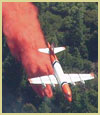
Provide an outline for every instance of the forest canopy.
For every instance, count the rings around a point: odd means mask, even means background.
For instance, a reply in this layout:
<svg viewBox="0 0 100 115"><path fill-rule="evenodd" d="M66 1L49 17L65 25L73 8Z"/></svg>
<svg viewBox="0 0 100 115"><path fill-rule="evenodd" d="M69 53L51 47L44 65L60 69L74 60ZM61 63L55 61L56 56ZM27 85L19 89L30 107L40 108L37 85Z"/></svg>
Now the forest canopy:
<svg viewBox="0 0 100 115"><path fill-rule="evenodd" d="M54 95L52 99L44 98L40 98L32 89L30 85L27 80L27 75L20 62L16 61L16 59L12 56L8 47L6 43L6 38L3 33L2 48L2 71L3 69L2 76L2 112L5 113L97 113L98 111L98 3L94 2L77 3L55 2L39 2L37 3L32 3L35 4L38 8L39 14L39 18L41 25L46 41L50 42L55 44L55 46L66 46L66 50L65 51L58 54L57 55L58 58L64 70L64 72L69 73L69 72L74 73L87 73L94 72L96 76L94 80L88 81L87 81L85 85L81 84L78 84L78 85L74 87L70 85L72 90L73 98L73 99L72 103L69 103L69 102L65 100L64 96L57 86L57 88L53 90Z"/></svg>

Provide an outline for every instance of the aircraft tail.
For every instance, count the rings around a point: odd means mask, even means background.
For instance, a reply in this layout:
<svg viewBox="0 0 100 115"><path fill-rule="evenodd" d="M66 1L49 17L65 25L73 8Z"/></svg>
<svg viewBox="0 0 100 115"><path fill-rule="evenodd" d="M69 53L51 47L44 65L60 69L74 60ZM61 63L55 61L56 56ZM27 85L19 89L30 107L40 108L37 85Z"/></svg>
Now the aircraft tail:
<svg viewBox="0 0 100 115"><path fill-rule="evenodd" d="M56 47L55 46L54 51L55 54L64 50L65 50L65 47ZM37 50L40 52L49 54L49 48L41 48Z"/></svg>

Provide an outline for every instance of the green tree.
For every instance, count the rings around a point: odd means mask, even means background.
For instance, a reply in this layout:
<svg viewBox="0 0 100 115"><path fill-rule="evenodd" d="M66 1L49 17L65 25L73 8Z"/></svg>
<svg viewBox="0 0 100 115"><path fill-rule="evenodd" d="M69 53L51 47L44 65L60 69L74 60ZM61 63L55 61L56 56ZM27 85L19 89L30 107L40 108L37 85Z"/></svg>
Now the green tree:
<svg viewBox="0 0 100 115"><path fill-rule="evenodd" d="M69 103L65 98L62 92L57 86L55 90L53 88L53 91L54 95L52 99L42 98L41 98L35 93L34 92L31 87L27 80L27 76L20 63L15 60L11 55L6 43L6 39L4 35L3 34L2 51L2 80L3 78L2 85L2 101L3 109L2 111L6 113L16 113L25 112L32 113L36 112L45 113L83 113L89 113L93 112L94 113L98 112L98 57L98 4L95 2L76 3L56 2L39 2L34 4L38 6L39 12L39 17L40 23L46 39L48 41L51 43L54 42L55 46L67 46L65 51L58 54L57 55L58 58L63 68L65 73L73 72L77 73L81 72L82 73L90 73L91 71L95 73L96 78L94 80L88 81L87 81L85 85L81 84L82 83L77 83L77 86L70 85L72 90L73 98L73 99L72 103Z"/></svg>
<svg viewBox="0 0 100 115"><path fill-rule="evenodd" d="M37 110L34 105L33 105L29 103L26 104L25 103L22 109L22 113L36 113L37 111Z"/></svg>

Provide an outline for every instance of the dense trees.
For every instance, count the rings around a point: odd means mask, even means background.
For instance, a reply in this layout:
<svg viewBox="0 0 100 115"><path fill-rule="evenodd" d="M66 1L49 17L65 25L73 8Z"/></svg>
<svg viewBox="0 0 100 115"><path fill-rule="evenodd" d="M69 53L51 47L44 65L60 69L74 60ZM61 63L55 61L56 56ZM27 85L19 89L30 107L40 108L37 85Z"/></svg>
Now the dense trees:
<svg viewBox="0 0 100 115"><path fill-rule="evenodd" d="M86 73L93 71L95 74L96 78L93 80L86 82L86 85L79 84L75 87L71 86L73 95L73 102L71 103L67 102L64 97L61 91L57 87L54 92L54 96L52 99L42 98L41 98L37 95L35 93L32 89L27 81L27 76L20 63L18 62L12 57L8 48L5 41L5 37L3 34L2 53L3 51L2 58L3 72L2 77L3 81L2 82L3 86L2 87L2 96L3 112L9 113L10 112L29 112L41 112L47 112L48 113L53 112L59 113L57 112L66 113L84 113L98 112L98 57L98 4L94 2L95 3L58 3L51 3L47 3L43 2L45 3L35 3L39 10L39 17L40 21L46 40L53 44L54 41L55 46L63 46L61 45L67 46L67 50L58 54L57 55L62 66L65 72L82 72L80 73L88 72Z"/></svg>

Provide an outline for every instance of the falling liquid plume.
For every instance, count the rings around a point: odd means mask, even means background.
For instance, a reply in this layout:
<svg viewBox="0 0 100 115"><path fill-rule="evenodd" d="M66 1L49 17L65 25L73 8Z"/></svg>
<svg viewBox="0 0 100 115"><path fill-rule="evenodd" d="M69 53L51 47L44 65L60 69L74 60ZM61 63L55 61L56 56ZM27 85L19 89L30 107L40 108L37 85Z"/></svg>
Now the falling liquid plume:
<svg viewBox="0 0 100 115"><path fill-rule="evenodd" d="M4 2L2 5L2 14L3 28L3 32L6 37L7 44L10 50L12 55L19 61L21 61L22 64L28 75L28 77L33 78L31 77L36 77L44 75L52 74L53 72L53 71L50 60L49 55L38 52L38 49L47 47L44 35L41 29L40 23L38 17L38 10L36 6L31 3L25 2ZM52 96L53 94L50 85L46 85L46 87L44 90L41 85L35 86L37 85L31 85L34 90L41 96L53 97Z"/></svg>

